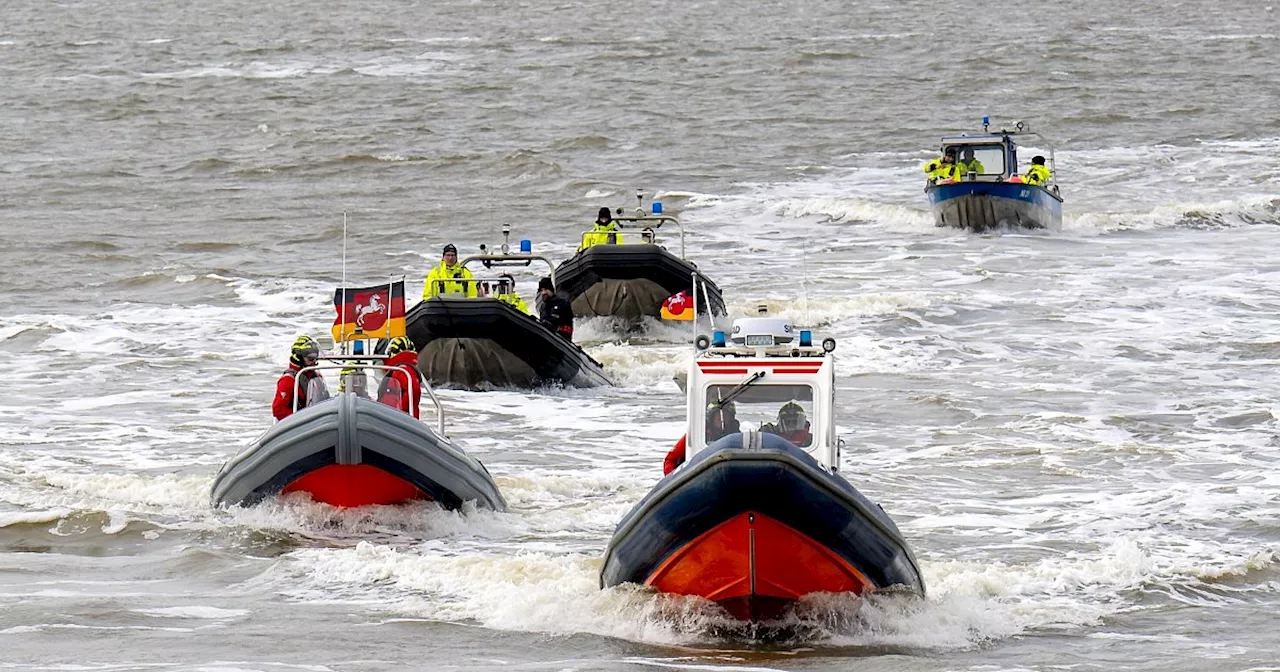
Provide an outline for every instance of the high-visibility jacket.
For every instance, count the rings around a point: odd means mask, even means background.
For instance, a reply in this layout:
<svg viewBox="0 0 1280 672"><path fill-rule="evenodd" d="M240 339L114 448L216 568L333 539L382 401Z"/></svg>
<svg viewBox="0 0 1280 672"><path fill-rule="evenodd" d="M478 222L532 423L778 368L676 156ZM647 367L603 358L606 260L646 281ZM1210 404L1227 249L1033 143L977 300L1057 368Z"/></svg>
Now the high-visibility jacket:
<svg viewBox="0 0 1280 672"><path fill-rule="evenodd" d="M469 270L460 264L448 265L442 260L439 264L430 271L425 281L423 293L423 300L443 294L462 294L469 297L477 297L477 288L475 282L464 282L452 281L462 279L471 280L473 276Z"/></svg>
<svg viewBox="0 0 1280 672"><path fill-rule="evenodd" d="M529 312L527 305L518 295L513 292L508 293L501 293L496 295L497 299L514 307L524 313L528 314Z"/></svg>
<svg viewBox="0 0 1280 672"><path fill-rule="evenodd" d="M946 163L939 159L936 159L925 164L924 168L927 173L930 180L938 181L947 180L954 180L960 178L960 173L956 164L952 163Z"/></svg>
<svg viewBox="0 0 1280 672"><path fill-rule="evenodd" d="M1034 185L1041 185L1049 180L1051 176L1051 171L1045 166L1041 164L1032 164L1023 178L1024 183Z"/></svg>
<svg viewBox="0 0 1280 672"><path fill-rule="evenodd" d="M615 222L610 221L609 223L604 225L596 224L590 232L584 234L582 242L579 251L598 244L617 244L621 242L618 234L619 230Z"/></svg>
<svg viewBox="0 0 1280 672"><path fill-rule="evenodd" d="M972 161L966 162L962 160L957 163L957 169L961 175L967 175L970 171L981 175L986 171L983 165L979 160L975 158Z"/></svg>

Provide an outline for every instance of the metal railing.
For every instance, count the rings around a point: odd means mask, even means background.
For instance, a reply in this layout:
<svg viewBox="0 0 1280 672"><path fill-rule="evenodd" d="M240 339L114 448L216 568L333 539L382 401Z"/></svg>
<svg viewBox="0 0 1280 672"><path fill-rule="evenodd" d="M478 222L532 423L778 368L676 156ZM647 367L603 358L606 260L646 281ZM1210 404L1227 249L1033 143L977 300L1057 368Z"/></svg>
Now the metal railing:
<svg viewBox="0 0 1280 672"><path fill-rule="evenodd" d="M593 230L583 231L579 244L585 246L586 236L615 235L620 237L626 235L628 229L639 230L642 243L651 244L656 243L656 233L664 223L670 223L679 229L680 243L680 256L684 259L686 252L684 230L679 220L672 216L662 215L639 215L635 216L622 216L614 217L611 221L618 226L619 231L597 231Z"/></svg>
<svg viewBox="0 0 1280 672"><path fill-rule="evenodd" d="M384 355L369 355L360 357L346 356L323 357L321 358L341 363L311 365L302 368L294 376L293 403L292 411L296 413L298 409L299 393L305 372L353 369L362 370L375 370L384 372L384 377L394 371L404 371L403 367L393 367L382 364L367 363L361 360L376 361L386 360ZM430 398L435 408L438 433L441 437L445 437L445 416L443 407L427 380L418 372L414 372L418 376L422 388ZM401 392L408 395L410 410L418 406L413 394L413 387L410 383L409 389ZM352 392L341 392L338 394L346 394Z"/></svg>

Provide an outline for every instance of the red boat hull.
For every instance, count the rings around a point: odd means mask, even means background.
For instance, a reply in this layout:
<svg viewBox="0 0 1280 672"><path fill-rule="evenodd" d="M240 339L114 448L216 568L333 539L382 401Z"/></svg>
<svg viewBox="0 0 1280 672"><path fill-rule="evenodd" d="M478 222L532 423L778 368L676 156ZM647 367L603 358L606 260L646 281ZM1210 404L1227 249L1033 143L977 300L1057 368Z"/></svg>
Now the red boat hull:
<svg viewBox="0 0 1280 672"><path fill-rule="evenodd" d="M748 510L720 524L685 544L656 567L644 583L664 592L700 596L719 603L735 618L752 621L765 621L777 618L798 599L808 594L818 592L861 594L875 590L872 581L845 560L813 539L770 517Z"/></svg>
<svg viewBox="0 0 1280 672"><path fill-rule="evenodd" d="M388 505L414 500L431 499L427 494L412 484L381 469L365 464L343 465L331 464L307 473L291 482L282 489L282 494L298 491L308 492L315 501L341 507L355 507L369 505Z"/></svg>

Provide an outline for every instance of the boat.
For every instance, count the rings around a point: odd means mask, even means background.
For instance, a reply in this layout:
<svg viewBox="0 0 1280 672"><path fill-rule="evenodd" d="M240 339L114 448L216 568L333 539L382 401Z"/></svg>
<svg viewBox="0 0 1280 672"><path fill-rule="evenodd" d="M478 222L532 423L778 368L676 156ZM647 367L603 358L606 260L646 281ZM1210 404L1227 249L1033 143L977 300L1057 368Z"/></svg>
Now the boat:
<svg viewBox="0 0 1280 672"><path fill-rule="evenodd" d="M469 297L455 294L442 294L420 302L407 312L406 330L419 352L419 368L432 384L472 389L491 387L531 388L550 383L582 387L606 386L611 385L600 364L580 347L534 317L506 302L490 296ZM553 284L558 280L553 264L543 256L533 254L530 240L521 240L519 251L512 251L509 244L510 226L503 226L504 241L499 252L491 253L482 245L481 253L464 258L460 264L488 270L506 267L527 267L536 262L546 263ZM468 281L480 286L498 288L511 281L506 277L481 272Z"/></svg>
<svg viewBox="0 0 1280 672"><path fill-rule="evenodd" d="M942 137L940 151L943 156L953 152L959 159L969 155L978 160L983 171L962 172L958 180L931 180L924 188L930 202L937 226L957 228L980 232L1001 228L1061 230L1063 200L1054 176L1040 186L1024 183L1019 172L1018 144L1025 138L1036 138L1038 146L1049 144L1040 134L1032 132L1023 122L1017 122L1013 130L990 131L989 117L983 117L983 133ZM1048 165L1052 175L1056 175L1054 150L1049 146Z"/></svg>
<svg viewBox="0 0 1280 672"><path fill-rule="evenodd" d="M458 509L470 501L478 508L504 511L507 503L484 465L459 447L446 433L444 409L428 382L421 385L422 396L430 399L435 411L434 428L405 411L369 397L364 381L382 376L383 382L377 389L379 399L387 400L387 374L394 370L384 355L364 355L364 344L377 336L394 336L403 325L403 280L372 290L383 298L360 304L383 307L377 322L359 320L367 329L335 336L336 341L352 351L319 357L314 365L302 366L294 375L293 411L264 432L254 442L223 465L211 486L211 500L215 506L249 506L275 496L296 492L307 492L313 500L341 507L394 504L417 500L435 501L447 509ZM358 304L343 298L370 296L341 288L335 299L343 326L356 323L356 317L341 317L344 310ZM331 395L324 380L327 371L343 382L337 394ZM412 389L406 391L405 408L418 409L420 400ZM300 394L304 379L308 382L305 396ZM299 409L299 397L308 401Z"/></svg>
<svg viewBox="0 0 1280 672"><path fill-rule="evenodd" d="M611 243L585 246L593 232L582 232L582 246L574 256L560 264L556 270L557 289L568 296L577 317L616 317L628 322L636 322L645 317L672 319L663 309L670 299L689 298L696 313L722 316L727 314L721 289L686 258L684 231L677 217L663 214L661 201L653 201L651 213L639 206L633 215L612 217L620 231L610 234ZM679 257L662 246L658 234L672 228L678 230L680 245ZM643 204L643 194L637 196Z"/></svg>
<svg viewBox="0 0 1280 672"><path fill-rule="evenodd" d="M762 315L735 320L729 340L721 330L697 339L698 351L687 373L687 433L682 442L689 459L665 476L620 521L606 549L600 576L602 589L631 582L665 593L699 596L722 606L731 616L742 621L765 622L781 618L800 600L813 593L903 592L924 596L925 586L912 550L890 517L839 474L841 446L834 416L834 339L815 347L810 330L799 330L783 318Z"/></svg>

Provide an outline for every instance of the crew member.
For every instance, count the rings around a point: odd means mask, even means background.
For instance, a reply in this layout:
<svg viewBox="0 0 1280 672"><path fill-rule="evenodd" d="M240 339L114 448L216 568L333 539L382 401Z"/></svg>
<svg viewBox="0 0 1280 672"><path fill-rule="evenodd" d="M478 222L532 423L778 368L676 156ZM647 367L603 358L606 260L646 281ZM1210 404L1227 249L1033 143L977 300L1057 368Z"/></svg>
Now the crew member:
<svg viewBox="0 0 1280 672"><path fill-rule="evenodd" d="M477 289L472 275L468 269L458 263L457 248L452 244L447 244L443 249L442 261L429 272L424 283L423 300L444 294L462 294L469 297L477 297Z"/></svg>
<svg viewBox="0 0 1280 672"><path fill-rule="evenodd" d="M325 396L323 378L317 370L312 369L302 372L304 368L313 366L317 363L319 355L319 346L309 335L298 336L291 347L289 365L278 380L272 407L273 415L277 421L282 420L294 412L295 402L295 388L297 392L296 408L305 408L308 404L309 388L318 380L317 391ZM302 380L296 380L301 371Z"/></svg>
<svg viewBox="0 0 1280 672"><path fill-rule="evenodd" d="M1038 155L1032 158L1032 164L1023 177L1023 182L1032 185L1042 185L1048 181L1051 177L1051 172L1045 164L1045 157Z"/></svg>
<svg viewBox="0 0 1280 672"><path fill-rule="evenodd" d="M955 180L959 178L960 173L956 164L955 147L947 147L943 156L937 159L932 160L924 164L923 168L931 182L935 182L947 180Z"/></svg>
<svg viewBox="0 0 1280 672"><path fill-rule="evenodd" d="M341 370L338 389L339 393L351 393L369 400L368 381L365 369L355 367L348 367Z"/></svg>
<svg viewBox="0 0 1280 672"><path fill-rule="evenodd" d="M777 435L800 447L808 447L812 442L812 436L810 432L810 426L803 409L800 405L792 401L785 404L779 409L777 423L762 425L759 431Z"/></svg>
<svg viewBox="0 0 1280 672"><path fill-rule="evenodd" d="M539 320L551 329L566 339L572 341L574 328L572 307L569 301L556 293L550 277L544 277L539 280L538 293L538 300Z"/></svg>
<svg viewBox="0 0 1280 672"><path fill-rule="evenodd" d="M619 229L617 223L612 220L612 216L608 207L601 207L598 216L591 231L584 235L579 251L598 244L618 244Z"/></svg>
<svg viewBox="0 0 1280 672"><path fill-rule="evenodd" d="M957 172L962 176L967 177L968 173L972 172L979 175L985 173L984 165L975 157L973 148L966 148L963 153L962 159L957 163Z"/></svg>
<svg viewBox="0 0 1280 672"><path fill-rule="evenodd" d="M526 302L515 292L515 282L513 278L510 274L501 274L501 279L498 285L496 296L498 300L511 305L524 314L529 312Z"/></svg>
<svg viewBox="0 0 1280 672"><path fill-rule="evenodd" d="M382 364L393 369L385 375L378 389L378 402L397 408L418 418L422 387L418 363L418 354L411 340L405 336L392 338L387 347L388 358Z"/></svg>
<svg viewBox="0 0 1280 672"><path fill-rule="evenodd" d="M736 411L732 402L727 402L722 405L714 401L708 408L705 426L707 446L723 437L740 431L740 425L736 418ZM663 466L664 477L686 461L686 436L682 436L664 459Z"/></svg>

